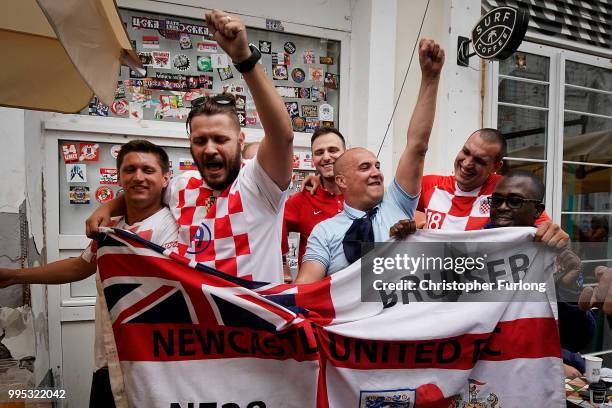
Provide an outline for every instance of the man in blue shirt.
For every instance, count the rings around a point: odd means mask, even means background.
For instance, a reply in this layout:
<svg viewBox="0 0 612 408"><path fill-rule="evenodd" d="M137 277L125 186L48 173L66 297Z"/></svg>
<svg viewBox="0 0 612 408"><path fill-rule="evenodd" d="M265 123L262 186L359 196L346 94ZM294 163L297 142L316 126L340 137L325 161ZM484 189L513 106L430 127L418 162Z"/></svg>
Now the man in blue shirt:
<svg viewBox="0 0 612 408"><path fill-rule="evenodd" d="M349 149L333 163L336 182L345 199L344 210L336 216L318 224L311 234L299 273L295 283L306 283L316 281L349 265L354 260L352 255L345 253L346 235L356 220L363 220L367 218L373 232L373 242L387 241L390 227L396 222L405 218L412 218L418 201L424 162L434 118L437 92L441 69L444 63L444 50L432 40L422 39L419 44L419 59L422 76L418 99L412 116L407 134L407 143L399 162L395 176L386 193L384 189L384 177L380 169L380 164L373 153L363 148Z"/></svg>

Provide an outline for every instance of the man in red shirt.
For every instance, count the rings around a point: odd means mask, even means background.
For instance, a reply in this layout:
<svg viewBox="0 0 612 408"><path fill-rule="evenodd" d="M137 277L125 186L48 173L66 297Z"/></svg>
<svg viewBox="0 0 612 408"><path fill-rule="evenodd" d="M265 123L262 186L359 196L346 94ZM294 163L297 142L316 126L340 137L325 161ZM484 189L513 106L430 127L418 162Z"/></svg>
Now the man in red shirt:
<svg viewBox="0 0 612 408"><path fill-rule="evenodd" d="M423 176L421 194L417 209L426 213L426 229L437 229L461 231L482 229L489 221L489 215L490 207L488 199L496 185L502 176L494 173L503 166L503 160L507 147L505 138L497 129L485 128L476 131L470 136L455 158L454 167L454 176L427 175ZM548 215L544 213L536 220L536 225L546 222L550 222Z"/></svg>
<svg viewBox="0 0 612 408"><path fill-rule="evenodd" d="M298 263L300 265L305 251L308 238L315 225L322 221L332 217L342 211L344 199L336 184L333 170L333 166L337 158L345 152L345 140L342 134L335 128L318 128L311 138L311 147L313 164L317 171L321 188L317 188L313 193L305 190L294 194L287 200L285 207L282 251L285 255L289 250L287 239L287 232L300 232Z"/></svg>

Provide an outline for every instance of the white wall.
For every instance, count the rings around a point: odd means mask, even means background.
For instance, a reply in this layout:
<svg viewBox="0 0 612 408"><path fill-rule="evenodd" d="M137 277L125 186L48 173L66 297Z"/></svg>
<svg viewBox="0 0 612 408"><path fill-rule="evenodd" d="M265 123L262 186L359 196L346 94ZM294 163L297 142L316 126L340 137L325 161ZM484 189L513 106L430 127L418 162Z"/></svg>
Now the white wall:
<svg viewBox="0 0 612 408"><path fill-rule="evenodd" d="M445 50L446 58L438 94L436 115L425 165L425 174L430 173L450 174L453 169L453 163L455 156L470 133L480 127L480 73L472 69L458 66L456 62L457 35L470 36L471 29L480 16L480 2L476 0L439 0L430 2L421 33L421 37L435 39ZM408 66L420 24L426 9L427 0L398 1L396 53L395 98L399 93L402 82ZM393 155L394 163L397 163L406 142L406 134L411 114L417 99L420 76L418 57L418 51L416 50L399 102L395 118L395 133ZM480 70L480 59L472 57L469 64L474 68Z"/></svg>
<svg viewBox="0 0 612 408"><path fill-rule="evenodd" d="M0 174L2 174L2 188L0 191L0 212L15 213L19 213L19 208L25 197L25 186L26 178L24 165L25 161L24 140L24 111L20 109L4 108L0 108L0 151L2 155L0 162Z"/></svg>

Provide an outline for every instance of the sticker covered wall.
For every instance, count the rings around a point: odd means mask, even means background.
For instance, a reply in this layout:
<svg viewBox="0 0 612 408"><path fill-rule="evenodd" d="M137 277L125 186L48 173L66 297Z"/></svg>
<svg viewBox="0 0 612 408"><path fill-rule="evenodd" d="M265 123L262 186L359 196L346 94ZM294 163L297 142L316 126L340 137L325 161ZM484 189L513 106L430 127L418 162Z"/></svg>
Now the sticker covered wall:
<svg viewBox="0 0 612 408"><path fill-rule="evenodd" d="M146 70L144 75L122 66L115 101L107 107L95 97L82 114L116 117L135 120L184 121L190 106L189 102L197 97L225 92L245 95L246 102L240 112L243 126L251 128L261 128L250 93L236 90L247 88L244 78L235 68L231 60L212 38L204 20L124 9L120 9L120 15L136 51ZM340 84L340 41L310 37L283 32L279 32L247 27L249 42L258 45L262 54L260 62L266 74L272 81L283 98L300 112L303 106L328 104L334 107L333 123L338 123ZM313 132L315 122L299 120L294 129L299 132ZM180 100L188 102L183 106L175 107L164 103L162 95L171 95ZM313 108L305 108L311 113Z"/></svg>

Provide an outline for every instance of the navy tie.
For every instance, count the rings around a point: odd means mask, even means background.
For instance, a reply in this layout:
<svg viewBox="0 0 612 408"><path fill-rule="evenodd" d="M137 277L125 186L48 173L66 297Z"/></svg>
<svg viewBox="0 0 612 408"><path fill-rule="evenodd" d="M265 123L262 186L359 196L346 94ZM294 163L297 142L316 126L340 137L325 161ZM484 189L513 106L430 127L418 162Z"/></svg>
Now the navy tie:
<svg viewBox="0 0 612 408"><path fill-rule="evenodd" d="M378 206L366 212L366 213L363 217L355 219L350 227L347 231L342 242L345 256L349 263L352 263L362 257L362 243L366 242L369 243L374 243L374 235L372 223L372 219L378 211Z"/></svg>

